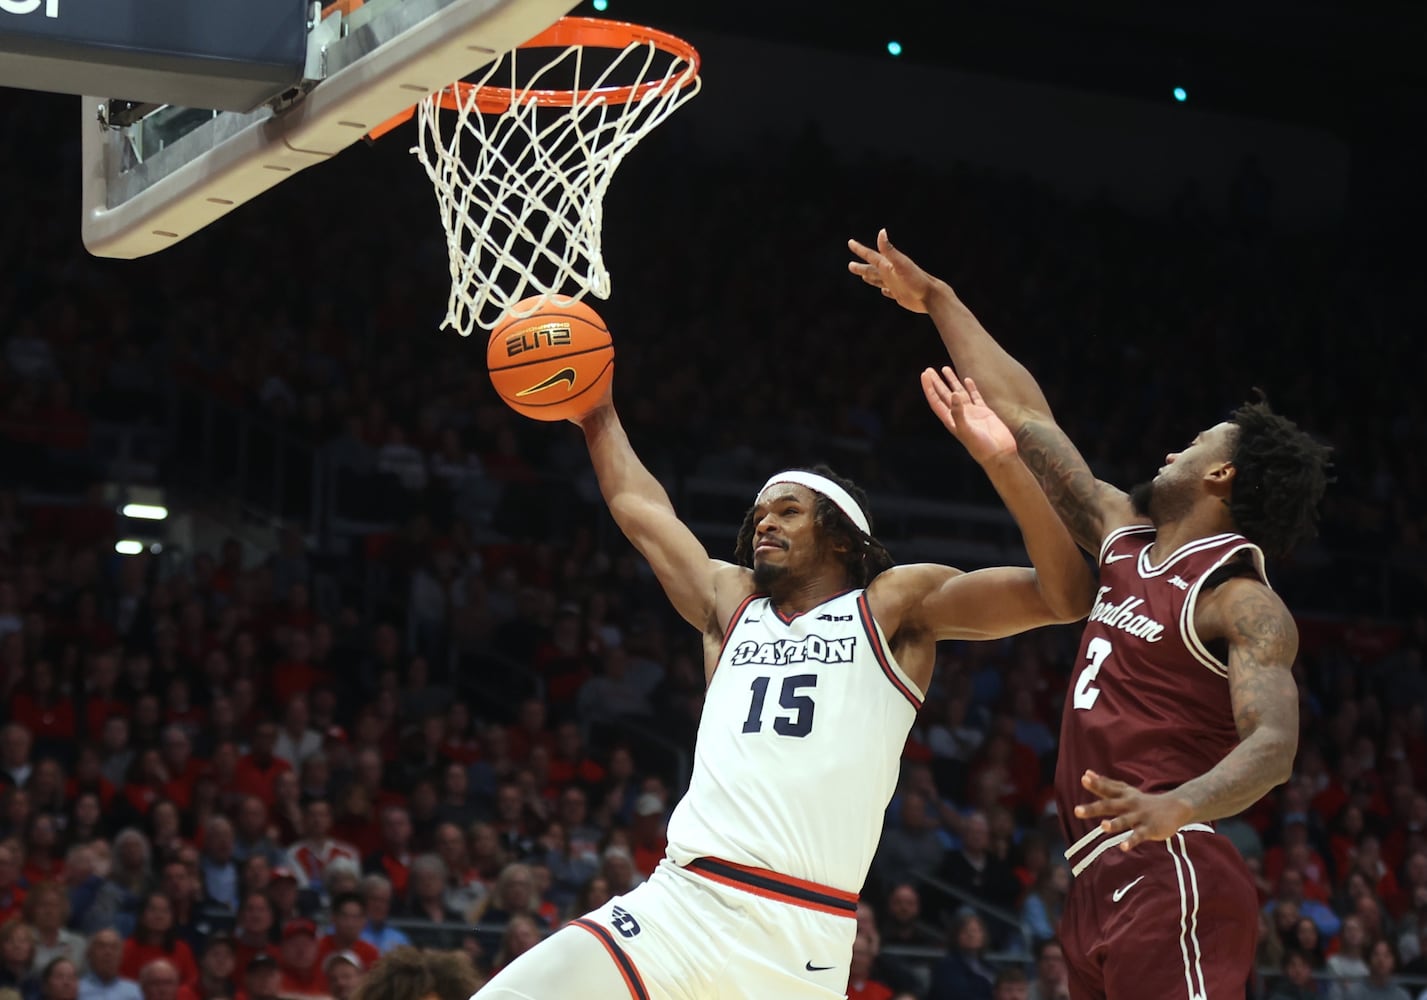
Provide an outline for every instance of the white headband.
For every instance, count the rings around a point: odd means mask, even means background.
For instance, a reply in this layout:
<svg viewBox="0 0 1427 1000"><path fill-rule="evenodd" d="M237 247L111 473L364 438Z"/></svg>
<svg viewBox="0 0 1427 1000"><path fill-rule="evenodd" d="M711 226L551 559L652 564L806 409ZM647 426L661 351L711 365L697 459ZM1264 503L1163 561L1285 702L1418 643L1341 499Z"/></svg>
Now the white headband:
<svg viewBox="0 0 1427 1000"><path fill-rule="evenodd" d="M767 480L757 495L761 496L770 486L781 483L788 483L800 485L825 496L861 530L864 535L871 535L870 526L864 511L846 490L828 478L812 472L790 470L775 474Z"/></svg>

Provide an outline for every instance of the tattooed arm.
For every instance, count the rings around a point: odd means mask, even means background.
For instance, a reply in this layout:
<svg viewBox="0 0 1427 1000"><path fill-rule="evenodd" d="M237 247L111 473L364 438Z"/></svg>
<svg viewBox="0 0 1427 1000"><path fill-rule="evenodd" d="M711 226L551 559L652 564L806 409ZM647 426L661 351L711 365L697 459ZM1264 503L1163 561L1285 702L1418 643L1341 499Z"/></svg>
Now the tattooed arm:
<svg viewBox="0 0 1427 1000"><path fill-rule="evenodd" d="M1239 744L1209 771L1164 794L1147 794L1123 783L1088 771L1082 778L1082 785L1097 796L1099 801L1076 807L1077 817L1106 817L1101 826L1108 833L1132 832L1121 848L1127 850L1146 840L1165 840L1186 823L1208 821L1238 814L1291 776L1298 738L1298 691L1291 670L1297 651L1297 629L1285 605L1268 587L1256 580L1234 577L1203 598L1196 616L1196 627L1202 639L1226 639L1229 645L1228 678Z"/></svg>
<svg viewBox="0 0 1427 1000"><path fill-rule="evenodd" d="M1175 790L1193 809L1191 821L1203 821L1237 814L1290 777L1298 742L1298 690L1291 669L1297 654L1298 640L1296 626L1286 606L1267 586L1256 580L1235 577L1210 594L1201 616L1200 636L1226 639L1229 645L1228 672L1233 709L1240 742L1215 768Z"/></svg>
<svg viewBox="0 0 1427 1000"><path fill-rule="evenodd" d="M1105 533L1138 520L1125 493L1095 478L1086 461L1053 419L1048 403L1033 376L992 337L947 283L926 273L912 259L891 245L884 230L879 233L876 250L851 240L848 247L862 260L849 263L850 270L910 311L929 314L957 368L974 377L987 403L1014 433L1021 457L1080 546L1097 556Z"/></svg>

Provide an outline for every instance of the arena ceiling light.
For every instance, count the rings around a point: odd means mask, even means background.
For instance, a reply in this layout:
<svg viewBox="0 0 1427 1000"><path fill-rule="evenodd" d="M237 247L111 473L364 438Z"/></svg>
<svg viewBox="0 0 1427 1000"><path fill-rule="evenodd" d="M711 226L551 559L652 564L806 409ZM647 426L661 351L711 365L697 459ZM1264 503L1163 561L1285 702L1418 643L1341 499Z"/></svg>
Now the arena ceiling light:
<svg viewBox="0 0 1427 1000"><path fill-rule="evenodd" d="M169 513L166 507L159 505L136 503L128 503L122 508L122 512L125 517L147 520L165 520Z"/></svg>

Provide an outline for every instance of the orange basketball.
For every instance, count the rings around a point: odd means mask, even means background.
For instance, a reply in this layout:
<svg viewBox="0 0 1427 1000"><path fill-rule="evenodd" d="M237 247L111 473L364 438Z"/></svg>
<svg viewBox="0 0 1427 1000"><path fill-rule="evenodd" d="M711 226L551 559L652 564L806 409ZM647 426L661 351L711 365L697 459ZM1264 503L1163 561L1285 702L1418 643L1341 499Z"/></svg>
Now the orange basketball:
<svg viewBox="0 0 1427 1000"><path fill-rule="evenodd" d="M601 401L613 378L614 352L610 336L602 318L584 302L552 300L526 318L505 318L493 331L488 342L487 363L491 381L504 402L524 416L543 421L558 421L581 417ZM529 308L536 300L527 299L517 303L512 312Z"/></svg>

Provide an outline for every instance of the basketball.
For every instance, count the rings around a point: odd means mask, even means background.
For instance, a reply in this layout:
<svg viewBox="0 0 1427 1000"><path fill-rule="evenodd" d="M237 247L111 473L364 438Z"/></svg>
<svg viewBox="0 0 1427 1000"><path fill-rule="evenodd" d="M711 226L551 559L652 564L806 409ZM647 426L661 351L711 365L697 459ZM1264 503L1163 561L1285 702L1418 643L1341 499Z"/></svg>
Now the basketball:
<svg viewBox="0 0 1427 1000"><path fill-rule="evenodd" d="M602 400L613 378L614 352L610 335L601 317L583 302L551 300L541 310L523 318L505 318L496 325L488 341L487 364L491 380L501 399L520 414L542 421L560 421L581 417ZM535 299L525 299L513 306L510 312L519 312L534 305Z"/></svg>

